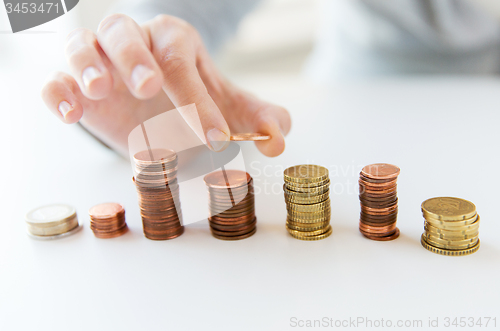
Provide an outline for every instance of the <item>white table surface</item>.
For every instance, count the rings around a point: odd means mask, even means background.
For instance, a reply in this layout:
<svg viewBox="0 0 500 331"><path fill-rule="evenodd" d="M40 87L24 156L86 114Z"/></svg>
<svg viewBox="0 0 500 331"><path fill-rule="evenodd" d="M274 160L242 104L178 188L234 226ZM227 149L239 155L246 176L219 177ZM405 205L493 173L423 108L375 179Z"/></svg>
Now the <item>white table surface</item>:
<svg viewBox="0 0 500 331"><path fill-rule="evenodd" d="M256 196L258 231L252 238L236 242L219 241L211 236L206 221L188 225L184 234L175 240L158 242L148 240L143 236L130 164L98 145L75 127L63 125L45 109L39 97L39 89L47 70L43 66L32 73L29 68L40 67L41 60L33 59L33 67L22 67L20 60L9 59L19 67L2 69L0 108L5 119L0 133L2 181L1 185L2 219L0 234L0 330L292 330L291 318L347 320L363 317L375 320L422 320L425 329L430 318L437 319L442 327L446 317L495 317L500 327L500 235L498 192L500 81L491 79L425 79L373 81L332 86L322 86L291 79L244 79L240 83L259 95L286 106L292 112L293 124L284 155L271 159L261 156L249 142L244 146L244 156L257 187L265 192ZM303 163L321 164L330 168L333 236L319 242L304 242L291 238L285 230L285 206L282 194L264 189L282 187L282 168ZM447 257L434 254L422 248L419 241L423 228L420 203L433 196L458 196L474 202L481 217L480 237L482 246L476 254L463 257ZM359 206L356 182L361 166L375 162L387 162L399 165L402 169L399 181L399 218L400 238L390 243L366 240L358 231ZM25 233L24 214L32 208L57 201L74 205L84 226L83 231L64 239L44 242L30 239ZM96 239L90 230L86 212L93 204L116 200L124 205L130 231L122 237L106 240Z"/></svg>

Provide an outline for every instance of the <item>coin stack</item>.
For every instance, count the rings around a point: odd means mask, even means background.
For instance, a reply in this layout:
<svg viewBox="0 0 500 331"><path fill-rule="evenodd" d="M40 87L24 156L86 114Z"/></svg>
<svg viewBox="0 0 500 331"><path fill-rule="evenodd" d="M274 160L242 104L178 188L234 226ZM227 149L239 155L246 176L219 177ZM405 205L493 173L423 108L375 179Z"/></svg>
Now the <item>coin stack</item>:
<svg viewBox="0 0 500 331"><path fill-rule="evenodd" d="M134 159L135 168L134 171L134 181L136 186L143 225L144 234L148 239L157 240L166 240L175 238L181 235L184 231L182 224L182 215L180 207L179 192L179 186L177 180L177 155L174 151L165 149L149 149L135 154Z"/></svg>
<svg viewBox="0 0 500 331"><path fill-rule="evenodd" d="M359 186L359 196L361 208L359 227L360 232L370 240L385 241L393 240L399 237L400 232L396 226L398 210L397 183L397 178L400 172L399 167L389 164L372 164L364 167L360 173Z"/></svg>
<svg viewBox="0 0 500 331"><path fill-rule="evenodd" d="M38 239L54 239L66 236L74 233L81 229L78 222L76 211L72 206L61 204L53 204L34 209L26 214L25 218L28 234L32 237Z"/></svg>
<svg viewBox="0 0 500 331"><path fill-rule="evenodd" d="M478 237L480 218L473 203L463 199L450 197L438 197L429 199L423 202L421 206L422 212L425 219L424 232L421 238L421 243L423 247L432 252L443 255L458 256L471 254L477 251L480 246L480 241Z"/></svg>
<svg viewBox="0 0 500 331"><path fill-rule="evenodd" d="M89 213L91 224L90 226L94 234L98 238L112 238L120 236L125 233L128 229L125 219L125 211L122 205L115 203L103 203L90 208Z"/></svg>
<svg viewBox="0 0 500 331"><path fill-rule="evenodd" d="M332 233L330 222L331 211L329 195L329 187L330 181L328 175L328 169L315 165L300 165L287 168L284 172L284 195L287 208L287 220L286 227L291 236L297 239L304 240L320 240L329 237Z"/></svg>
<svg viewBox="0 0 500 331"><path fill-rule="evenodd" d="M212 235L217 239L226 240L238 240L247 238L255 234L256 230L255 202L254 197L253 180L249 174L243 171L235 170L224 170L211 173L205 176L204 180L207 186L209 194L209 210L210 216L208 219Z"/></svg>

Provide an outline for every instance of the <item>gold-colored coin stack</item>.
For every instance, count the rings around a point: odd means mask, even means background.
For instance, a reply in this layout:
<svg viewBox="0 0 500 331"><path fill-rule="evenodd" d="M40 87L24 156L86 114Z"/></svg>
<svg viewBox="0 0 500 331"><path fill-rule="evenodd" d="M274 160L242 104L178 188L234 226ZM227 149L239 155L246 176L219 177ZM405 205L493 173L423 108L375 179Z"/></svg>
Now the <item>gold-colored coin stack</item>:
<svg viewBox="0 0 500 331"><path fill-rule="evenodd" d="M480 219L474 204L466 200L452 197L438 197L429 199L423 202L421 206L423 215L425 219L424 232L421 237L421 243L423 247L432 252L443 255L458 256L471 254L477 251L481 245L478 236Z"/></svg>
<svg viewBox="0 0 500 331"><path fill-rule="evenodd" d="M134 174L134 181L136 186L143 225L144 234L148 239L157 240L166 240L175 238L181 235L184 231L182 224L182 213L180 207L179 190L179 186L177 182L177 155L174 151L165 149L151 149L134 154L134 161L135 165Z"/></svg>
<svg viewBox="0 0 500 331"><path fill-rule="evenodd" d="M315 165L299 165L288 168L284 171L284 195L287 208L287 220L286 227L291 236L297 239L310 241L324 239L328 237L332 234L332 229L330 225L331 209L329 195L329 187L330 181L328 175L328 169Z"/></svg>

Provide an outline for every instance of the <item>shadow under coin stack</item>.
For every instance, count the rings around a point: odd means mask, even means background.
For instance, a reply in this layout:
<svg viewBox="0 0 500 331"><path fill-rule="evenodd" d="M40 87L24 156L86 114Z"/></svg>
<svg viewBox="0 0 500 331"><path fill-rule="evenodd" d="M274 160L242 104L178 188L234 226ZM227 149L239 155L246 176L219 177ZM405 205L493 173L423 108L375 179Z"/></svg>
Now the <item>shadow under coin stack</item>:
<svg viewBox="0 0 500 331"><path fill-rule="evenodd" d="M365 237L372 240L383 241L393 240L399 237L400 232L396 226L398 210L397 183L397 178L400 172L399 167L388 164L373 164L364 167L360 173L359 186L359 196L361 207L359 230Z"/></svg>
<svg viewBox="0 0 500 331"><path fill-rule="evenodd" d="M329 187L330 181L328 175L328 169L315 165L299 165L288 168L284 171L284 195L287 208L287 220L286 227L291 236L297 239L310 241L324 239L328 237L332 234L332 229L330 225L331 209L329 195Z"/></svg>
<svg viewBox="0 0 500 331"><path fill-rule="evenodd" d="M114 238L123 235L128 229L125 219L125 211L122 205L115 203L103 203L90 208L89 213L91 221L90 227L97 238Z"/></svg>
<svg viewBox="0 0 500 331"><path fill-rule="evenodd" d="M443 255L455 256L468 255L477 251L481 245L478 236L480 219L474 204L466 200L452 197L438 197L429 199L423 202L421 206L423 215L425 219L424 232L421 238L421 243L423 247L432 252Z"/></svg>
<svg viewBox="0 0 500 331"><path fill-rule="evenodd" d="M28 233L33 238L45 240L60 238L67 236L79 231L82 227L79 225L75 208L62 204L52 204L35 209L27 213L25 217Z"/></svg>
<svg viewBox="0 0 500 331"><path fill-rule="evenodd" d="M238 240L247 238L255 234L256 230L255 202L254 197L253 181L250 175L244 171L234 170L225 170L211 173L205 176L204 180L207 186L209 194L209 210L210 216L208 219L212 235L217 239L226 240Z"/></svg>
<svg viewBox="0 0 500 331"><path fill-rule="evenodd" d="M150 149L134 154L134 161L135 166L134 173L134 181L136 186L143 225L144 234L148 239L157 240L166 240L175 238L181 235L184 231L182 224L182 213L180 208L179 191L179 186L177 180L177 155L174 151L165 149Z"/></svg>

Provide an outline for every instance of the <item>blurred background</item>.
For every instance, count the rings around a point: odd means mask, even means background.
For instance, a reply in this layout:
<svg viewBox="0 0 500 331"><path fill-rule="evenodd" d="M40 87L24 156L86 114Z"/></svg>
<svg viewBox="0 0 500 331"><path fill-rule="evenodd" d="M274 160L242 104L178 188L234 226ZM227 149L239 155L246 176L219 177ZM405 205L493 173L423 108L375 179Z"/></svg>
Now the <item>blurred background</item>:
<svg viewBox="0 0 500 331"><path fill-rule="evenodd" d="M244 18L234 36L216 54L215 59L219 67L226 75L231 76L250 74L254 75L267 74L298 74L301 70L302 65L312 49L319 15L318 10L320 0L263 0L256 9ZM99 22L116 6L116 0L82 0L72 11L56 20L15 35L8 32L10 28L5 10L0 10L0 47L0 67L12 67L13 62L21 56L34 57L34 46L31 40L40 40L42 44L37 47L36 57L48 55L44 62L44 68L55 67L65 68L63 49L66 34L74 28L82 26L96 31Z"/></svg>

